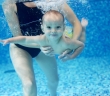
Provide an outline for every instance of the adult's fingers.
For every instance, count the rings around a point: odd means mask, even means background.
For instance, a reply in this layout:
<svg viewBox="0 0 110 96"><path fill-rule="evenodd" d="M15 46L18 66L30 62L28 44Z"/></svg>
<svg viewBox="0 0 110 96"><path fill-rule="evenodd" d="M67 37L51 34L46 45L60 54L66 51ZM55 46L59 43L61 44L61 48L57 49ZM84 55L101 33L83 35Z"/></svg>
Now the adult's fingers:
<svg viewBox="0 0 110 96"><path fill-rule="evenodd" d="M73 51L67 50L66 50L61 54L60 54L58 58L60 59L67 58L65 57Z"/></svg>
<svg viewBox="0 0 110 96"><path fill-rule="evenodd" d="M40 48L43 53L48 56L54 56L54 52L52 48L50 47L42 47Z"/></svg>

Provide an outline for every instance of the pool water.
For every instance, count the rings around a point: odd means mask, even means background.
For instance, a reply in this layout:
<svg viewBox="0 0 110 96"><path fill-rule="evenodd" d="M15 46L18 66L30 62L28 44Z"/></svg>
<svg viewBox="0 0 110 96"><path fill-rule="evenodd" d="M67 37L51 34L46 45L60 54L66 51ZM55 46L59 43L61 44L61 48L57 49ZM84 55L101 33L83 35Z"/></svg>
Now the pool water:
<svg viewBox="0 0 110 96"><path fill-rule="evenodd" d="M87 26L86 37L86 45L83 51L78 57L73 60L67 61L68 62L63 62L56 58L56 59L58 63L58 71L60 80L57 92L58 96L110 96L110 25L110 1L108 0L80 0L69 0L68 2L69 4L77 15L80 21L82 17L86 18L89 22L89 25ZM16 73L14 69L9 56L9 52L8 45L4 47L0 44L0 96L22 96L22 87L21 82ZM46 82L47 82L44 74L36 63L35 61L34 64L34 68L36 79L38 94L38 96L49 96L49 91L47 88ZM10 37L11 35L10 31L3 13L2 8L0 5L0 38L2 39ZM71 25L68 23L67 21L67 25Z"/></svg>

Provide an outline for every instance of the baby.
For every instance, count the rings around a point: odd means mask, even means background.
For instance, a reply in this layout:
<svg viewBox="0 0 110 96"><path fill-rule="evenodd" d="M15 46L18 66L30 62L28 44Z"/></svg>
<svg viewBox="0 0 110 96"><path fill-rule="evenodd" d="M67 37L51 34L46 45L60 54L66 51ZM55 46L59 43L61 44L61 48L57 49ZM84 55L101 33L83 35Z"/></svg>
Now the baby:
<svg viewBox="0 0 110 96"><path fill-rule="evenodd" d="M70 38L64 34L65 29L64 18L62 14L57 11L53 10L49 10L51 11L46 12L43 17L42 20L41 28L44 33L44 34L37 36L20 36L9 38L10 39L0 40L0 42L1 42L5 45L9 43L13 43L20 44L25 46L26 45L30 45L32 48L34 43L34 47L36 44L36 48L39 44L40 48L42 46L51 46L53 49L55 53L56 54L60 54L66 50L67 49L71 51L71 50L75 50L73 55L74 55L75 58L82 50L84 47L85 26L86 27L88 23L87 20L83 19L82 19L81 23L83 28L81 36L80 35L79 40L74 40Z"/></svg>

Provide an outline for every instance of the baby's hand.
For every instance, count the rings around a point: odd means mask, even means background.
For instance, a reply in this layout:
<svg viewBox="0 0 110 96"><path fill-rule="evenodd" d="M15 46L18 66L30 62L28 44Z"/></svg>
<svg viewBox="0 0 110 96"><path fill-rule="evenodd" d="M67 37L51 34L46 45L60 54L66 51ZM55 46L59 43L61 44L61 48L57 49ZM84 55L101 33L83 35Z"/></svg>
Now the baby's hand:
<svg viewBox="0 0 110 96"><path fill-rule="evenodd" d="M3 40L0 39L0 43L3 44Z"/></svg>
<svg viewBox="0 0 110 96"><path fill-rule="evenodd" d="M0 40L0 43L4 44L2 45L4 46L9 43L8 39L6 40Z"/></svg>

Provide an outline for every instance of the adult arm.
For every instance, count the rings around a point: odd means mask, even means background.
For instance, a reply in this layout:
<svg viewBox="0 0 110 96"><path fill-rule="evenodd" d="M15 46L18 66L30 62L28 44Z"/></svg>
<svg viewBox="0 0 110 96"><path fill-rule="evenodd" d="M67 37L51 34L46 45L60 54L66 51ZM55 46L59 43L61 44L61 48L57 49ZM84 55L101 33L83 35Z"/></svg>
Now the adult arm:
<svg viewBox="0 0 110 96"><path fill-rule="evenodd" d="M64 14L66 18L71 24L74 28L73 29L74 34L72 38L73 39L79 40L77 39L79 38L81 34L82 28L81 24L79 20L72 9L71 9L69 5L65 2L62 6L61 8L63 9L60 9L64 11Z"/></svg>
<svg viewBox="0 0 110 96"><path fill-rule="evenodd" d="M4 13L5 16L10 29L13 36L18 36L22 35L19 24L18 18L16 14L16 5L14 3L10 4L9 2L9 4L6 2L5 1L2 5L2 6Z"/></svg>

